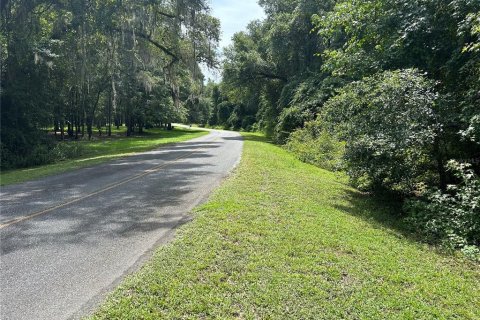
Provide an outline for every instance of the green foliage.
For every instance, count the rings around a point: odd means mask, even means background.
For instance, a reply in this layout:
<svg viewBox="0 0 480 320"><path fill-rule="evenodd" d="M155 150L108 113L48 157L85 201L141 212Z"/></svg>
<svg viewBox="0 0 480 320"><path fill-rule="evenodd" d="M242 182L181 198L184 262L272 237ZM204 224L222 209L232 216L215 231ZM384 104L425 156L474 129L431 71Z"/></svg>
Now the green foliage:
<svg viewBox="0 0 480 320"><path fill-rule="evenodd" d="M472 140L470 141L480 143L480 115L474 115L470 120L470 121L469 125L467 129L463 131L461 131L462 136L467 139Z"/></svg>
<svg viewBox="0 0 480 320"><path fill-rule="evenodd" d="M216 123L220 125L227 125L229 118L233 111L235 106L231 103L227 101L224 101L217 106L217 118Z"/></svg>
<svg viewBox="0 0 480 320"><path fill-rule="evenodd" d="M448 167L454 174L458 180L457 184L449 185L446 191L426 189L422 190L421 199L414 199L408 200L405 205L405 209L409 216L407 220L414 230L421 233L431 241L442 242L444 246L454 249L460 248L467 254L480 261L480 251L478 247L480 243L480 179L467 164L461 164L455 161L450 161Z"/></svg>
<svg viewBox="0 0 480 320"><path fill-rule="evenodd" d="M51 137L45 137L43 133L39 132L41 139L35 138L25 137L19 141L19 137L22 137L21 133L16 133L8 132L13 135L10 138L6 133L5 137L8 143L16 142L15 145L8 146L4 143L1 144L2 163L2 169L22 168L47 164L54 163L58 161L80 157L83 153L84 149L82 144L78 142L65 143L63 142L57 142ZM12 149L17 152L11 152Z"/></svg>
<svg viewBox="0 0 480 320"><path fill-rule="evenodd" d="M358 79L386 69L409 68L418 68L428 72L445 81L444 85L463 80L453 71L467 61L458 57L467 38L458 35L457 31L468 15L480 9L479 1L465 0L446 1L442 0L410 1L406 0L369 0L365 1L349 0L341 0L336 3L332 11L323 16L318 15L314 16L314 22L319 34L330 45L321 54L325 60L323 68L338 75L344 75Z"/></svg>
<svg viewBox="0 0 480 320"><path fill-rule="evenodd" d="M63 161L65 160L78 158L85 154L87 149L84 143L80 142L60 142L55 145L51 152L53 158L53 162Z"/></svg>
<svg viewBox="0 0 480 320"><path fill-rule="evenodd" d="M302 128L307 121L314 120L322 108L324 103L331 97L335 95L335 89L341 86L343 82L341 79L334 77L327 77L323 75L316 74L312 74L307 78L299 77L298 81L292 81L284 87L278 103L283 109L277 119L273 137L274 141L280 144L285 143L291 133L297 129Z"/></svg>
<svg viewBox="0 0 480 320"><path fill-rule="evenodd" d="M284 144L292 132L298 129L303 127L306 122L314 119L314 114L308 109L300 105L296 105L291 107L283 109L278 119L278 123L275 127L274 136L274 141L280 144Z"/></svg>
<svg viewBox="0 0 480 320"><path fill-rule="evenodd" d="M304 162L312 164L324 169L332 171L336 171L342 169L342 165L345 149L345 143L338 141L333 135L329 133L319 121L312 121L306 123L304 128L293 132L289 137L285 147L289 151L293 153L297 158Z"/></svg>
<svg viewBox="0 0 480 320"><path fill-rule="evenodd" d="M352 181L358 186L366 181L371 188L383 188L408 194L420 180L424 178L425 170L429 168L431 148L440 129L434 111L437 96L433 89L434 83L415 70L408 69L396 71L387 71L348 85L341 89L339 94L326 103L322 112L322 119L327 127L341 139L346 142L345 164Z"/></svg>
<svg viewBox="0 0 480 320"><path fill-rule="evenodd" d="M116 0L107 1L39 0L11 0L2 2L0 13L1 23L1 98L2 168L27 166L33 164L47 163L58 156L49 144L45 128L53 125L55 129L69 127L60 133L62 140L67 136L71 139L92 138L96 127L108 126L108 135L112 126L125 124L128 128L126 135L132 135L134 131L142 132L145 127L158 126L185 119L189 111L192 118L207 122L211 108L203 92L203 76L199 70L200 62L214 68L217 64L216 48L219 38L219 21L210 15L210 10L205 0L185 1L173 1L155 0L150 1Z"/></svg>
<svg viewBox="0 0 480 320"><path fill-rule="evenodd" d="M44 163L51 163L53 160L53 156L49 154L55 145L54 140L44 135L44 132L33 130L28 134L18 129L8 129L2 126L2 140L0 144L1 148L1 169L8 169L18 167L25 167L37 165Z"/></svg>
<svg viewBox="0 0 480 320"><path fill-rule="evenodd" d="M226 59L224 63L223 80L224 91L232 102L247 109L243 114L256 117L256 126L283 143L290 132L302 125L305 120L312 120L310 116L303 120L295 121L294 111L282 113L283 109L290 107L303 111L307 109L314 113L312 106L303 106L291 104L295 91L306 93L301 97L297 94L298 101L309 98L309 85L315 83L315 89L321 85L315 79L324 78L316 73L320 70L321 59L314 54L322 48L322 41L311 31L313 27L311 16L315 13L322 12L332 6L330 1L319 2L314 0L270 1L265 0L260 2L267 12L267 18L263 21L252 22L248 27L246 32L238 32L233 39L233 45L225 50ZM300 85L304 81L308 84Z"/></svg>

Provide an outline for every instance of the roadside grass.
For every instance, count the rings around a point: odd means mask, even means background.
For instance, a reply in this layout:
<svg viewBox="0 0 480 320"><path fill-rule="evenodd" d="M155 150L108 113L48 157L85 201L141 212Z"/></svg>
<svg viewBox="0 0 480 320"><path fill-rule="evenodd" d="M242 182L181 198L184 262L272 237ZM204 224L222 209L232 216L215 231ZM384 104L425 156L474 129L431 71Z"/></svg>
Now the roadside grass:
<svg viewBox="0 0 480 320"><path fill-rule="evenodd" d="M480 266L459 257L443 255L430 246L416 242L390 222L395 205L387 203L383 205L346 185L345 177L302 163L282 149L268 143L259 135L244 134L246 140L241 163L234 173L213 195L208 202L196 210L194 220L180 229L174 241L168 245L160 247L149 262L138 272L128 277L108 298L91 319L401 319L480 319Z"/></svg>
<svg viewBox="0 0 480 320"><path fill-rule="evenodd" d="M78 141L60 142L71 144L80 144L82 149L81 155L73 159L68 159L51 164L28 168L10 170L0 172L0 185L5 185L23 182L42 177L84 167L101 163L117 158L128 156L137 153L151 150L163 145L185 141L208 134L208 132L200 130L180 128L176 128L172 131L168 131L158 128L146 130L144 134L130 137L115 137L109 138L104 136L100 138L96 137L90 141L84 140ZM120 129L118 133L123 132Z"/></svg>

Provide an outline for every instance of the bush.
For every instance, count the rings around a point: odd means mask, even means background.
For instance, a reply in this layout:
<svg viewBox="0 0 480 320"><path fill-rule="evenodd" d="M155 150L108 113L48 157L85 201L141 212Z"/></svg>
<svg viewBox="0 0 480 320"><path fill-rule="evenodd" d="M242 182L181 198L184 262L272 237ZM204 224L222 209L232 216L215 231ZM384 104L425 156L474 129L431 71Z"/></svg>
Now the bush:
<svg viewBox="0 0 480 320"><path fill-rule="evenodd" d="M447 191L443 192L439 190L426 190L421 192L422 199L411 199L405 202L405 210L408 215L407 221L411 228L425 236L427 239L433 242L440 242L446 247L453 249L460 249L469 255L473 255L480 259L480 252L478 248L480 244L480 181L468 164L460 164L454 161L449 161L448 166L449 170L458 178L459 183L455 185L449 185Z"/></svg>
<svg viewBox="0 0 480 320"><path fill-rule="evenodd" d="M81 142L56 142L51 138L42 133L38 133L38 139L31 138L25 139L21 136L15 136L16 140L10 137L10 145L3 142L0 144L1 152L1 167L3 170L36 166L53 163L59 161L81 157L80 156L84 153L85 149ZM29 147L28 143L32 143Z"/></svg>
<svg viewBox="0 0 480 320"><path fill-rule="evenodd" d="M248 131L253 131L254 123L255 125L256 120L255 116L249 115L243 117L241 126L244 130L245 131L250 132Z"/></svg>
<svg viewBox="0 0 480 320"><path fill-rule="evenodd" d="M285 144L290 134L297 129L303 128L306 122L314 120L317 115L326 101L335 94L335 89L343 85L343 80L333 77L328 77L323 74L312 74L307 78L303 75L286 85L282 91L279 101L279 105L282 109L273 132L273 139L276 143Z"/></svg>
<svg viewBox="0 0 480 320"><path fill-rule="evenodd" d="M339 141L324 129L319 121L312 121L305 124L305 128L297 130L291 134L285 146L287 150L288 150L297 156L300 160L317 166L329 170L333 171L341 169L343 155L345 148L345 144Z"/></svg>
<svg viewBox="0 0 480 320"><path fill-rule="evenodd" d="M273 137L275 142L280 144L284 144L288 138L291 132L295 130L303 127L305 122L310 121L314 119L314 114L309 110L297 105L282 110L277 123L274 130L274 135Z"/></svg>
<svg viewBox="0 0 480 320"><path fill-rule="evenodd" d="M54 160L49 153L54 146L55 144L53 138L49 137L42 131L33 129L30 132L26 133L16 128L2 128L1 157L1 169L7 169L20 168L50 163Z"/></svg>
<svg viewBox="0 0 480 320"><path fill-rule="evenodd" d="M52 150L51 153L54 161L60 161L64 160L77 158L83 155L85 151L84 145L80 142L58 142Z"/></svg>
<svg viewBox="0 0 480 320"><path fill-rule="evenodd" d="M345 163L347 171L353 183L358 187L367 187L373 189L382 189L407 194L413 190L416 183L424 181L426 172L432 167L432 151L435 139L440 129L434 112L437 96L433 89L435 84L417 70L408 69L395 71L386 71L350 84L341 89L338 95L330 99L325 103L321 118L328 127L329 131L338 135L340 139L346 141Z"/></svg>

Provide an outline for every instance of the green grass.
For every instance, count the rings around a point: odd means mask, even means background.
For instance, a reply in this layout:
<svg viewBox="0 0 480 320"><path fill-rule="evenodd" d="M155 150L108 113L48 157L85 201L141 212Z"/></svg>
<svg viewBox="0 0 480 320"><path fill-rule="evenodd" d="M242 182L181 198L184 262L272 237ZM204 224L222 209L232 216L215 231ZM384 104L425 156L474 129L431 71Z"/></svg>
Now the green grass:
<svg viewBox="0 0 480 320"><path fill-rule="evenodd" d="M65 142L66 143L80 143L83 151L80 157L59 162L52 164L29 168L4 171L0 173L0 179L1 185L5 185L27 181L38 178L75 169L105 162L116 158L123 157L154 149L162 145L180 142L188 140L208 134L208 131L196 130L192 130L180 128L176 128L171 131L166 131L162 129L152 129L148 130L142 135L131 137L118 137L108 138L104 136L99 140L97 136L93 141ZM118 132L122 133L122 127Z"/></svg>
<svg viewBox="0 0 480 320"><path fill-rule="evenodd" d="M114 291L91 319L391 319L480 319L480 267L459 257L443 255L431 247L417 242L401 231L391 217L395 205L381 204L346 185L345 178L300 162L282 149L267 143L261 136L247 134L241 163L235 172L195 214L195 219L178 231L176 239L168 245L159 248L150 261L137 273L128 277L118 289Z"/></svg>

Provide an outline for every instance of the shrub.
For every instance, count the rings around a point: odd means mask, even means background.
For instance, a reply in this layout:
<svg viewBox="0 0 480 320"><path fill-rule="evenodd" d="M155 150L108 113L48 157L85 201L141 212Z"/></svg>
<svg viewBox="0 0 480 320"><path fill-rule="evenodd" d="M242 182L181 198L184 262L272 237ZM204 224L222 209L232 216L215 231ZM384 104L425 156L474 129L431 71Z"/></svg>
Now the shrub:
<svg viewBox="0 0 480 320"><path fill-rule="evenodd" d="M333 77L328 77L323 74L312 74L307 78L303 75L285 86L279 101L279 106L283 109L278 117L276 125L274 129L273 139L276 143L285 144L290 134L299 128L303 128L306 122L314 120L326 101L335 94L335 89L344 84L343 80Z"/></svg>
<svg viewBox="0 0 480 320"><path fill-rule="evenodd" d="M469 255L475 255L478 259L480 255L478 248L480 244L480 181L468 164L461 164L451 160L448 164L449 169L457 178L460 183L453 185L449 185L447 191L443 192L439 190L426 190L421 192L421 199L411 199L406 201L405 206L405 210L408 215L407 221L412 229L422 234L429 240L433 242L440 242L445 246L452 249L460 249Z"/></svg>
<svg viewBox="0 0 480 320"><path fill-rule="evenodd" d="M342 140L346 141L345 163L347 171L352 181L357 187L367 184L373 189L384 189L407 194L413 190L416 183L423 181L425 173L432 165L431 155L435 138L440 129L434 111L437 96L433 89L435 84L417 70L409 69L394 71L386 71L350 84L341 89L338 95L330 99L325 103L321 118L328 127L329 131L335 133Z"/></svg>
<svg viewBox="0 0 480 320"><path fill-rule="evenodd" d="M314 114L308 109L304 108L301 106L296 105L282 110L277 123L274 130L274 141L280 144L284 144L288 138L291 132L292 132L296 129L303 127L305 122L310 121L314 119Z"/></svg>
<svg viewBox="0 0 480 320"><path fill-rule="evenodd" d="M243 130L246 131L252 131L256 120L255 116L249 115L247 115L242 118L241 128L245 129Z"/></svg>
<svg viewBox="0 0 480 320"><path fill-rule="evenodd" d="M82 156L85 151L84 145L80 142L60 142L55 145L51 152L54 161L60 161L64 160L77 158Z"/></svg>
<svg viewBox="0 0 480 320"><path fill-rule="evenodd" d="M2 170L9 169L27 167L50 163L53 161L50 151L55 145L54 139L48 136L42 131L33 129L27 134L16 128L2 128L1 157L1 166Z"/></svg>
<svg viewBox="0 0 480 320"><path fill-rule="evenodd" d="M333 171L341 169L342 160L345 144L339 141L327 131L324 129L319 121L312 121L305 124L305 128L297 130L291 134L285 146L287 150L288 150L297 156L300 160L317 166L329 170Z"/></svg>

